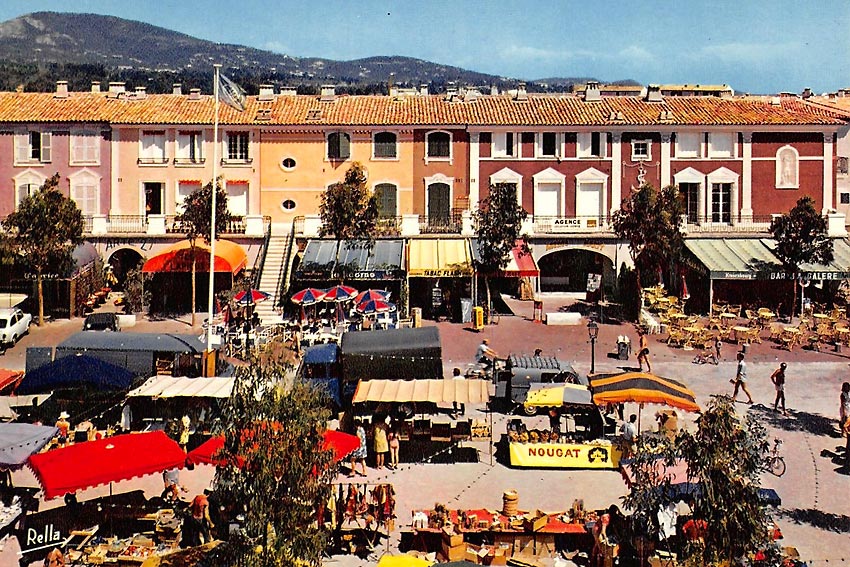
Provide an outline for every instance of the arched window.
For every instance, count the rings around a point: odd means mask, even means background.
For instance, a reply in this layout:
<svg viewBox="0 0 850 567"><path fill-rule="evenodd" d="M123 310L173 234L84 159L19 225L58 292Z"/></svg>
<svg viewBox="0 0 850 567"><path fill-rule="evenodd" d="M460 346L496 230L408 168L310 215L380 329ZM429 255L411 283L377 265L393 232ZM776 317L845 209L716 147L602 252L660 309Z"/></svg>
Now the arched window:
<svg viewBox="0 0 850 567"><path fill-rule="evenodd" d="M776 159L776 187L794 189L799 188L799 156L797 150L791 146L786 145L777 150Z"/></svg>
<svg viewBox="0 0 850 567"><path fill-rule="evenodd" d="M379 132L374 135L373 150L373 154L374 158L392 159L397 157L397 137L395 133L389 132Z"/></svg>
<svg viewBox="0 0 850 567"><path fill-rule="evenodd" d="M437 131L439 132L432 132L427 135L427 158L451 158L451 135L447 132Z"/></svg>
<svg viewBox="0 0 850 567"><path fill-rule="evenodd" d="M396 185L389 183L381 183L374 186L374 193L376 200L380 218L395 217L397 214L397 189Z"/></svg>

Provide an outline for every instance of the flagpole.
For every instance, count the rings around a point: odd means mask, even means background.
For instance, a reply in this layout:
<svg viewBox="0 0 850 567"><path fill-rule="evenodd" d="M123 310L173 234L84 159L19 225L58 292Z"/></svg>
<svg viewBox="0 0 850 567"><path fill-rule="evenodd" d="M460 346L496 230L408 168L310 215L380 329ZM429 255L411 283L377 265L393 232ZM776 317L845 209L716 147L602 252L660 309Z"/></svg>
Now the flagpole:
<svg viewBox="0 0 850 567"><path fill-rule="evenodd" d="M213 96L215 108L212 177L211 218L210 253L210 264L209 285L207 342L206 349L209 353L212 349L214 298L215 255L216 239L216 208L219 142L218 141L219 119L219 76L221 64L213 64L214 70Z"/></svg>

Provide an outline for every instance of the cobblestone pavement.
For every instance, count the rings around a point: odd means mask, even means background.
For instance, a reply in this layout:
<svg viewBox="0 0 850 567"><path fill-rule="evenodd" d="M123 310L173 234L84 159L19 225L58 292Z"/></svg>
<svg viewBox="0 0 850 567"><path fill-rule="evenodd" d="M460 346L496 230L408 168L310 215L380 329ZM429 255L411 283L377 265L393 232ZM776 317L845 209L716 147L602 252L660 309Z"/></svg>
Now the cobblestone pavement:
<svg viewBox="0 0 850 567"><path fill-rule="evenodd" d="M840 383L849 379L850 352L783 351L768 341L751 347L748 357L751 389L756 405L739 404L739 410L753 412L767 427L770 435L784 439L783 451L789 471L780 479L765 473L763 485L777 490L783 504L773 512L785 536L783 544L796 546L804 559L816 566L850 560L850 499L846 498L850 479L840 468L843 440L836 431ZM601 508L618 501L627 490L618 471L527 470L513 469L492 461L489 442L467 442L480 451L480 462L448 465L423 463L404 465L392 472L369 469L367 481L391 481L397 490L397 530L365 559L352 556L333 556L327 563L348 566L373 564L383 552L397 553L399 528L410 523L411 510L432 507L437 501L452 507L499 508L503 490L517 489L520 509L566 510L575 498L583 498L587 507ZM475 334L460 324L439 323L445 369L468 364L481 338L489 337L491 346L503 356L511 352L529 352L538 347L573 364L579 372L589 372L591 351L583 318L580 325L551 327L531 321L532 303L508 301L515 313ZM699 404L704 404L712 394L731 393L729 380L734 374L736 345L724 344L724 359L718 366L691 364L695 352L669 348L654 335L650 340L653 372L685 382L696 392ZM27 345L54 345L81 327L81 319L36 328L0 360L0 367L23 368L23 352ZM595 370L602 372L637 366L633 355L626 363L612 358L618 334L629 334L634 344L637 339L633 326L605 320L595 346ZM774 391L768 377L781 360L788 363L787 377L788 417L772 412ZM160 321L141 321L133 331L200 332L183 319ZM142 487L150 497L161 492L162 483L158 474L113 484L114 493ZM182 473L181 480L190 488L190 496L208 486L213 473L212 467L200 466ZM14 565L17 543L11 538L0 553L0 565ZM546 311L565 309L573 300L566 296L545 296ZM13 474L16 485L35 486L36 482L26 468ZM107 494L110 487L98 487L78 494L80 501ZM652 414L657 410L650 405L641 411L644 429L653 426ZM507 416L495 414L493 434L504 431ZM468 417L489 418L483 407L467 407ZM42 509L62 504L59 500L42 503ZM692 414L684 419L686 426L694 427ZM637 406L627 407L626 414L639 412Z"/></svg>

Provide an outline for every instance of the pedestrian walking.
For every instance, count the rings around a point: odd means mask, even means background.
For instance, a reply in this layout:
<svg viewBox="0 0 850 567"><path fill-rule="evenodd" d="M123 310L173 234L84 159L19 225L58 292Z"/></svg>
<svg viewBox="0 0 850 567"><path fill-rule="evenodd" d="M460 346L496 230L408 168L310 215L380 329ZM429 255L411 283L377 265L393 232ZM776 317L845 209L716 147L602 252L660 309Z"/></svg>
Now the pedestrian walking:
<svg viewBox="0 0 850 567"><path fill-rule="evenodd" d="M639 341L637 360L640 366L640 371L643 371L643 364L646 363L648 373L652 372L649 356L650 352L648 346L648 341L645 330L641 327L638 327Z"/></svg>
<svg viewBox="0 0 850 567"><path fill-rule="evenodd" d="M637 424L637 414L630 414L628 423L627 421L621 426L620 431L623 441L623 451L622 458L627 459L633 457L635 454L635 449L638 435Z"/></svg>
<svg viewBox="0 0 850 567"><path fill-rule="evenodd" d="M382 415L374 425L373 432L373 441L376 460L375 469L382 469L385 464L385 457L389 451L389 447L387 435L387 425Z"/></svg>
<svg viewBox="0 0 850 567"><path fill-rule="evenodd" d="M738 352L737 356L738 364L735 378L729 381L734 385L734 390L732 398L732 402L736 401L739 389L743 390L748 397L747 404L752 404L753 400L751 395L747 386L747 369L743 352Z"/></svg>
<svg viewBox="0 0 850 567"><path fill-rule="evenodd" d="M353 451L350 456L350 472L347 477L353 477L357 474L365 477L366 475L365 461L367 457L367 440L365 430L360 419L355 420L355 433L359 440L359 447ZM362 472L356 472L356 466L358 462L361 466Z"/></svg>
<svg viewBox="0 0 850 567"><path fill-rule="evenodd" d="M774 411L778 412L778 406L781 400L782 412L783 415L787 416L785 393L784 389L786 380L785 373L787 366L786 362L782 362L779 367L772 374L770 378L776 389L776 397L774 403Z"/></svg>

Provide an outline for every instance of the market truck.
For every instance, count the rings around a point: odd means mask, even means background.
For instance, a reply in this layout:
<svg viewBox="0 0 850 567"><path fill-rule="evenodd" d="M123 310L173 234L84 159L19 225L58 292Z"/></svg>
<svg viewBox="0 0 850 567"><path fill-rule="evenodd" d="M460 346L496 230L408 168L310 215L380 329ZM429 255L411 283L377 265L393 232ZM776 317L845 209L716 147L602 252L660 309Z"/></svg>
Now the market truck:
<svg viewBox="0 0 850 567"><path fill-rule="evenodd" d="M493 371L494 395L495 399L502 401L506 408L512 409L519 407L528 415L535 415L538 411L538 407L525 405L530 391L561 384L575 384L587 386L588 382L586 378L579 375L571 365L552 356L533 356L521 354L511 354L505 359L503 364L496 364Z"/></svg>

